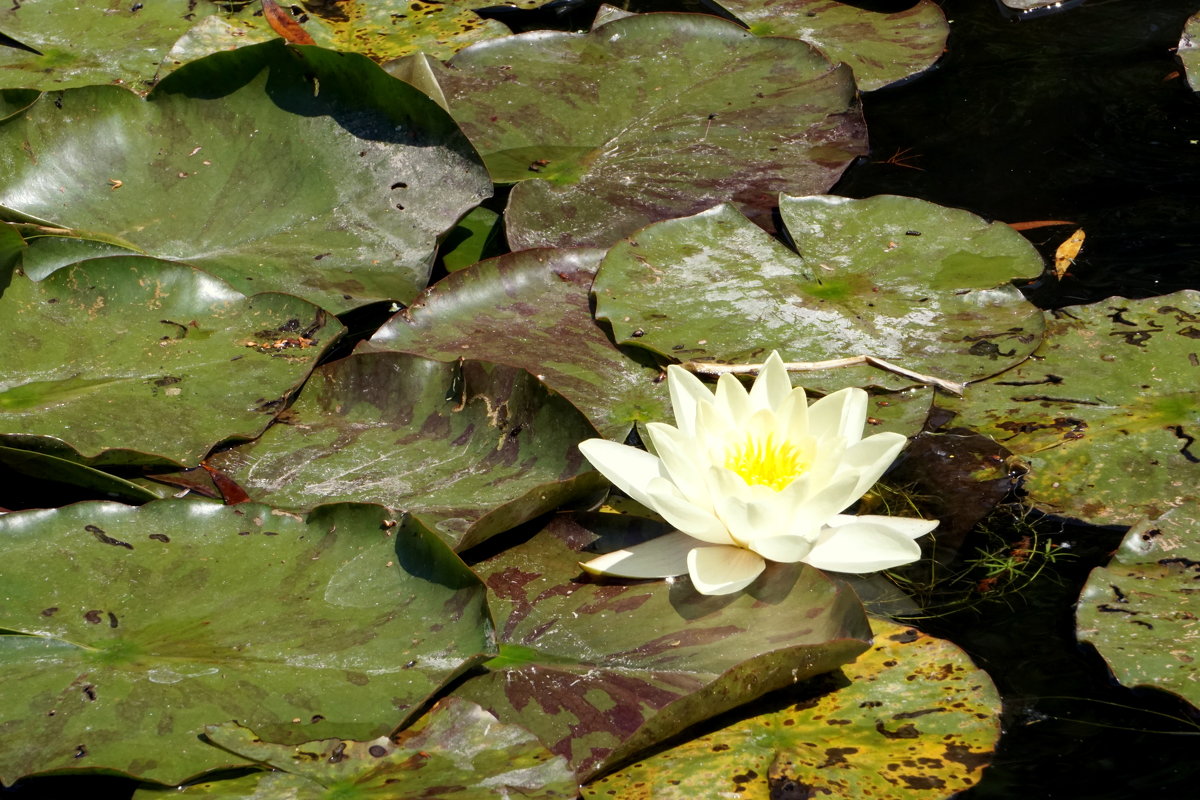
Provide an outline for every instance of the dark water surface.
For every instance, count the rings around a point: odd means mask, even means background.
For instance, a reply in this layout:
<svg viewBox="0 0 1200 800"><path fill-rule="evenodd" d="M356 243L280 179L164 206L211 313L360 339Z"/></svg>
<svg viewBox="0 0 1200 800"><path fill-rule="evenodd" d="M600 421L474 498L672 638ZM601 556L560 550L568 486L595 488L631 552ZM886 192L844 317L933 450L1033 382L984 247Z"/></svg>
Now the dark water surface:
<svg viewBox="0 0 1200 800"><path fill-rule="evenodd" d="M1003 14L994 0L944 0L941 4L952 24L947 54L935 69L903 86L870 93L863 100L871 141L871 156L850 168L833 192L858 198L886 192L914 196L1006 221L1069 220L1086 229L1087 240L1069 279L1031 288L1031 298L1046 308L1100 300L1109 296L1145 297L1200 286L1200 101L1188 86L1173 52L1186 18L1200 8L1200 0L1088 0L1071 10L1017 22ZM956 641L994 678L1005 700L1005 734L995 761L978 787L960 796L975 800L1184 798L1196 795L1200 772L1200 718L1185 704L1161 692L1128 690L1113 682L1095 651L1075 644L1073 606L1088 570L1107 561L1123 532L1054 523L1051 534L1076 557L1056 562L1051 574L1015 599L919 623L925 631ZM122 779L89 777L38 779L1 793L14 798L128 798L133 786ZM515 27L587 27L596 3L579 3L529 15L496 14ZM1026 233L1047 257L1074 228L1050 226ZM635 10L677 10L685 3L654 0L634 5ZM897 11L910 3L875 0L862 6Z"/></svg>

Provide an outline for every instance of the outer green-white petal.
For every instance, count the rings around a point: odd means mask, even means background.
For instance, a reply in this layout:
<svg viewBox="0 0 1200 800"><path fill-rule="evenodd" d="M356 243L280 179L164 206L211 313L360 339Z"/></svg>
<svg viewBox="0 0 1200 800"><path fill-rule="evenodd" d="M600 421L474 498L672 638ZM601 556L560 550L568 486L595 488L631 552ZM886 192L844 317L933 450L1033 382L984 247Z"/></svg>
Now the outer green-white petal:
<svg viewBox="0 0 1200 800"><path fill-rule="evenodd" d="M918 538L933 531L940 524L938 520L878 515L837 515L827 523L831 527L840 527L861 522L888 528L894 532L912 539Z"/></svg>
<svg viewBox="0 0 1200 800"><path fill-rule="evenodd" d="M659 458L639 449L603 439L588 439L577 446L591 464L621 491L644 505L651 506L651 501L644 488L654 479L662 477L665 471Z"/></svg>
<svg viewBox="0 0 1200 800"><path fill-rule="evenodd" d="M756 409L769 408L777 410L781 408L785 400L792 391L790 379L783 365L782 359L776 351L772 351L754 382L749 394L752 407Z"/></svg>
<svg viewBox="0 0 1200 800"><path fill-rule="evenodd" d="M715 595L729 594L740 590L752 583L765 568L765 561L757 554L746 549L731 547L702 547L693 549L687 556L688 571L694 586L700 594Z"/></svg>
<svg viewBox="0 0 1200 800"><path fill-rule="evenodd" d="M810 406L808 410L810 430L820 437L827 435L839 435L851 446L861 440L867 414L868 395L863 389L848 387L821 398Z"/></svg>
<svg viewBox="0 0 1200 800"><path fill-rule="evenodd" d="M581 567L589 573L629 578L663 578L685 574L688 570L687 554L696 546L704 546L685 534L676 531L637 545L600 556L587 562L581 562Z"/></svg>
<svg viewBox="0 0 1200 800"><path fill-rule="evenodd" d="M891 432L882 432L863 439L846 449L841 460L842 465L847 468L858 470L860 474L859 481L854 491L855 501L872 486L892 464L908 440L902 434Z"/></svg>
<svg viewBox="0 0 1200 800"><path fill-rule="evenodd" d="M668 476L686 499L707 511L712 511L712 506L705 478L707 460L706 456L697 445L695 439L686 437L676 427L660 423L650 423L646 426L648 438L656 451Z"/></svg>
<svg viewBox="0 0 1200 800"><path fill-rule="evenodd" d="M648 500L643 503L660 514L669 524L686 534L702 541L718 544L729 544L733 543L725 526L714 514L689 502L671 482L664 478L655 478L647 484L645 492Z"/></svg>
<svg viewBox="0 0 1200 800"><path fill-rule="evenodd" d="M699 405L712 405L714 401L712 392L694 375L682 367L672 365L667 368L669 393L677 424L680 430L689 436L695 435L696 412Z"/></svg>
<svg viewBox="0 0 1200 800"><path fill-rule="evenodd" d="M826 570L851 573L865 573L888 569L915 561L920 558L920 548L913 539L886 526L869 522L862 522L860 517L858 522L826 528L804 561L810 565Z"/></svg>

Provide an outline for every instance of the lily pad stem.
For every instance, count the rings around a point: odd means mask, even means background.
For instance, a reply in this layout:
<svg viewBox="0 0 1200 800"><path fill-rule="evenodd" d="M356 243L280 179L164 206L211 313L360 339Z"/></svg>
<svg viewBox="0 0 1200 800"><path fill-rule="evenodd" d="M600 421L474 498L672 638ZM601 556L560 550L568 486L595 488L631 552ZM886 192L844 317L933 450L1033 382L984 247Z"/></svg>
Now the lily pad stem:
<svg viewBox="0 0 1200 800"><path fill-rule="evenodd" d="M842 358L811 362L784 362L784 368L789 372L814 371L865 364L888 371L960 396L964 393L965 384L919 373L870 355L858 355ZM763 364L728 364L705 362L688 361L681 364L686 369L698 375L719 376L723 374L748 375L757 375Z"/></svg>

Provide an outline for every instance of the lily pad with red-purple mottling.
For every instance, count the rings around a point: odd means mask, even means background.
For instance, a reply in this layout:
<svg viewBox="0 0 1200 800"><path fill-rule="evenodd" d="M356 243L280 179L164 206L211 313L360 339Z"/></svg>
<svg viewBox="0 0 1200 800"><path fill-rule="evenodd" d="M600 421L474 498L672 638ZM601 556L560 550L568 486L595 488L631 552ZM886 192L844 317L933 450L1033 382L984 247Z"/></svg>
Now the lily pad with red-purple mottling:
<svg viewBox="0 0 1200 800"><path fill-rule="evenodd" d="M528 727L555 753L566 757L581 779L707 719L781 687L842 665L866 649L870 631L861 606L850 590L838 587L819 571L800 565L772 564L745 592L724 596L701 596L685 577L671 581L598 581L584 575L577 562L594 556L590 548L616 549L664 531L660 525L644 518L605 513L557 517L531 539L474 566L490 590L500 649L487 674L464 682L454 693L479 703L503 721Z"/></svg>
<svg viewBox="0 0 1200 800"><path fill-rule="evenodd" d="M649 14L617 19L582 34L538 31L477 44L460 52L439 77L452 114L483 157L495 182L515 184L504 216L511 248L578 245L605 246L651 222L692 214L729 200L752 216L767 217L781 191L799 195L826 191L855 157L866 152L865 129L849 68L835 66L808 44L787 38L758 38L728 20L697 14Z"/></svg>

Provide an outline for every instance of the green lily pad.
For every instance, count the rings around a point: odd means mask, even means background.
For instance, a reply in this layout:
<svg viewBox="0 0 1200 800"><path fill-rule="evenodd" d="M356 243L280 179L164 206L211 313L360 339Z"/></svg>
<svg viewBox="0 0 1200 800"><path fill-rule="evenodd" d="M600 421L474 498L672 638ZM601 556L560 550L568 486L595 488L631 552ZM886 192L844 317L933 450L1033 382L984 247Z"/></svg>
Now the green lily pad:
<svg viewBox="0 0 1200 800"><path fill-rule="evenodd" d="M529 728L557 754L566 757L581 780L693 725L773 690L846 663L865 649L869 629L861 607L850 589L839 588L819 571L799 565L774 564L743 593L716 597L697 594L687 580L599 583L583 577L578 562L600 533L605 549L614 549L663 530L658 524L642 518L608 513L569 518L561 515L531 539L474 567L491 590L501 654L488 663L490 673L463 682L453 693L479 703L502 720Z"/></svg>
<svg viewBox="0 0 1200 800"><path fill-rule="evenodd" d="M272 290L298 294L336 313L379 299L408 301L427 283L438 237L492 190L486 171L453 121L435 102L361 56L286 45L279 41L207 57L170 74L145 100L115 87L87 87L43 97L23 114L0 125L0 216L69 230L68 235L203 267L248 293ZM30 274L44 274L35 245L25 257Z"/></svg>
<svg viewBox="0 0 1200 800"><path fill-rule="evenodd" d="M1200 11L1192 16L1186 21L1177 50L1177 54L1184 68L1185 74L1191 88L1195 91L1200 92Z"/></svg>
<svg viewBox="0 0 1200 800"><path fill-rule="evenodd" d="M443 240L440 252L441 261L447 272L456 272L503 251L502 221L499 214L484 207L477 207L467 214L451 232Z"/></svg>
<svg viewBox="0 0 1200 800"><path fill-rule="evenodd" d="M254 442L222 452L208 461L259 501L299 510L332 501L374 502L411 513L457 549L465 549L579 496L594 494L604 483L578 453L577 442L595 435L594 429L563 399L550 393L525 371L477 362L445 364L398 353L361 353L318 368L283 421Z"/></svg>
<svg viewBox="0 0 1200 800"><path fill-rule="evenodd" d="M670 401L659 368L638 362L615 346L593 319L589 306L589 292L602 249L536 249L505 255L443 279L417 298L412 305L384 325L370 340L373 348L406 352L444 361L468 357L524 368L583 412L606 438L623 439L634 421L666 420Z"/></svg>
<svg viewBox="0 0 1200 800"><path fill-rule="evenodd" d="M779 693L786 707L746 719L634 764L583 788L584 800L618 797L622 800L648 800L660 797L736 797L746 800L822 797L910 800L914 798L949 798L977 784L1000 736L1000 698L990 679L955 645L894 623L872 618L876 640L872 648L836 673Z"/></svg>
<svg viewBox="0 0 1200 800"><path fill-rule="evenodd" d="M1188 291L1141 300L1113 298L1091 305L1067 307L1054 312L1047 322L1046 337L1035 358L989 381L971 386L962 400L939 396L936 405L957 414L953 424L971 428L991 437L1030 464L1024 485L1030 503L1043 510L1103 525L1131 524L1143 516L1157 517L1172 507L1200 497L1200 447L1194 446L1200 412L1200 361L1200 292Z"/></svg>
<svg viewBox="0 0 1200 800"><path fill-rule="evenodd" d="M234 507L170 500L132 507L109 503L79 503L59 509L0 515L5 557L0 563L0 627L29 635L0 637L0 661L6 678L0 685L0 780L7 784L22 776L56 770L107 770L174 785L205 771L247 764L247 759L207 745L199 737L207 725L235 718L271 740L290 745L325 737L368 739L384 735L416 713L431 694L482 655L495 651L481 584L438 539L414 523L397 523L385 509L369 506L326 506L305 518L249 503Z"/></svg>
<svg viewBox="0 0 1200 800"><path fill-rule="evenodd" d="M967 212L907 197L881 196L859 200L830 196L780 197L780 211L800 256L724 204L691 217L654 224L610 248L593 283L597 318L610 322L617 345L638 345L666 357L684 360L759 364L774 349L787 361L820 361L867 354L931 376L963 383L998 373L1027 357L1041 340L1042 315L1009 281L1042 273L1042 261L1031 245L1005 224L989 224ZM827 391L849 385L876 385L892 389L913 385L913 380L867 366L804 374L803 385Z"/></svg>
<svg viewBox="0 0 1200 800"><path fill-rule="evenodd" d="M17 274L0 299L0 337L7 343L0 351L0 444L104 464L169 462L195 466L214 445L231 438L253 438L262 432L344 328L321 309L294 296L270 293L246 297L216 278L189 266L131 255L87 261L59 271L38 283Z"/></svg>
<svg viewBox="0 0 1200 800"><path fill-rule="evenodd" d="M940 7L931 0L918 0L911 9L890 13L877 13L830 0L719 0L720 5L746 24L751 32L760 36L787 36L801 39L817 47L834 63L845 62L853 69L856 84L863 91L870 91L917 75L932 66L943 53L950 27Z"/></svg>
<svg viewBox="0 0 1200 800"><path fill-rule="evenodd" d="M505 214L508 240L514 250L543 246L607 245L653 221L692 214L722 201L733 201L750 214L766 216L775 205L778 191L802 194L826 191L855 157L865 153L865 132L849 70L834 66L810 46L792 39L755 37L730 21L697 14L646 14L614 20L583 34L537 31L475 45L459 53L439 78L452 112L483 157L496 182L515 183Z"/></svg>
<svg viewBox="0 0 1200 800"><path fill-rule="evenodd" d="M1157 519L1139 521L1128 532L1108 567L1094 569L1085 584L1076 612L1078 639L1093 644L1108 664L1119 682L1127 686L1151 686L1175 694L1200 707L1200 664L1196 657L1200 635L1195 624L1200 612L1200 596L1195 588L1200 577L1200 505L1194 501L1169 511Z"/></svg>
<svg viewBox="0 0 1200 800"><path fill-rule="evenodd" d="M0 88L29 88L46 91L98 84L115 84L143 93L151 86L158 73L160 63L174 41L200 19L218 13L216 4L202 0L156 0L144 3L80 3L73 0L22 0L0 7L0 30L37 52L0 46Z"/></svg>
<svg viewBox="0 0 1200 800"><path fill-rule="evenodd" d="M451 697L441 700L425 715L394 739L383 737L368 741L327 740L308 742L294 747L264 742L251 730L232 722L206 728L210 742L275 770L229 781L215 781L181 790L184 796L297 800L346 797L358 800L430 797L439 800L481 800L504 797L574 800L578 794L574 779L563 758L553 756L531 733L517 726L505 725L474 703ZM176 789L164 788L136 793L133 800L152 800Z"/></svg>

